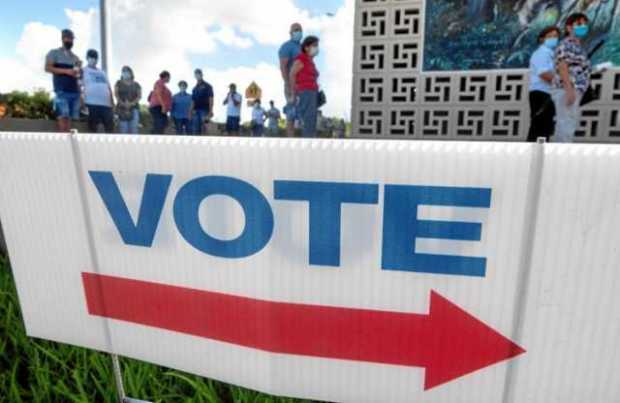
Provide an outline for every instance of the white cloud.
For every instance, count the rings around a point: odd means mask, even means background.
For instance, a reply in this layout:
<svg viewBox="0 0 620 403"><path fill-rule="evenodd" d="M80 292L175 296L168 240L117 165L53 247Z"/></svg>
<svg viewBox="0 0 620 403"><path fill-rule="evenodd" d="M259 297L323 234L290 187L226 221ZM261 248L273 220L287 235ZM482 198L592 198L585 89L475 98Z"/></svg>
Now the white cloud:
<svg viewBox="0 0 620 403"><path fill-rule="evenodd" d="M301 22L307 33L317 33L321 39L321 57L325 59L325 69L321 73L321 84L327 93L328 103L323 110L326 115L349 116L351 98L354 0L347 0L333 17L312 17L308 11L296 7L293 0L270 0L261 2L242 0L210 2L206 8L204 0L179 0L172 2L165 0L113 0L111 4L112 38L112 80L116 79L121 67L126 64L133 67L146 95L163 68L172 72L174 84L181 79L191 82L193 67L202 67L217 92L216 115L221 118L225 112L220 99L225 95L229 83L235 81L242 91L253 79L262 87L265 100L274 99L280 105L284 102L280 74L274 55L274 65L262 63L251 65L249 60L238 59L239 68L213 69L208 66L192 66L191 59L194 55L217 58L219 49L223 46L244 50L257 45L278 46L287 38L290 22ZM0 91L15 89L30 90L36 87L50 88L51 80L43 71L43 57L49 49L60 46L60 28L33 21L25 26L16 49L17 59L0 59L0 73L11 73L0 75ZM65 10L70 26L76 34L75 51L81 58L89 47L99 48L99 25L97 9L84 11ZM277 10L277 15L265 10Z"/></svg>

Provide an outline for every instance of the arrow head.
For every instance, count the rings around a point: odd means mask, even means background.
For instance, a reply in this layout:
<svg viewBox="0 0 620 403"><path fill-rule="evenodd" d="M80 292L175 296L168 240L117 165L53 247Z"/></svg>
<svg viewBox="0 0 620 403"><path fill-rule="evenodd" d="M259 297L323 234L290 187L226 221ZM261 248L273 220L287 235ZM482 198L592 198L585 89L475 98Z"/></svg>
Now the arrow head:
<svg viewBox="0 0 620 403"><path fill-rule="evenodd" d="M432 290L431 297L429 323L433 339L429 341L429 350L426 356L425 390L431 389L481 369L512 358L526 352L524 349L437 293Z"/></svg>

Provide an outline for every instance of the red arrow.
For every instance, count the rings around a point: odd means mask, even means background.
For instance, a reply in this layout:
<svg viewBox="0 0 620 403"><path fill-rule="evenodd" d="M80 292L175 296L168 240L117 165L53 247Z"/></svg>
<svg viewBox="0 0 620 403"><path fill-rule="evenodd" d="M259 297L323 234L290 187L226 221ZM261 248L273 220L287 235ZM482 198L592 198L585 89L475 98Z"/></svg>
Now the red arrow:
<svg viewBox="0 0 620 403"><path fill-rule="evenodd" d="M273 302L211 292L89 273L82 273L89 314L178 332L276 353L350 360L425 368L425 391L486 367L522 354L525 350L435 292L431 291L430 314L416 314Z"/></svg>

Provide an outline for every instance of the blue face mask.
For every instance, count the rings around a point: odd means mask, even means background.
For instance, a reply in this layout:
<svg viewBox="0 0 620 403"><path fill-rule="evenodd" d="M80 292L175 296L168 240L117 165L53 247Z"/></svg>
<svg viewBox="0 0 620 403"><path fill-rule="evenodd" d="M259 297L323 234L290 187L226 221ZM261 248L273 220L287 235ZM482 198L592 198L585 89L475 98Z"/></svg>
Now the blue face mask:
<svg viewBox="0 0 620 403"><path fill-rule="evenodd" d="M303 37L303 32L300 31L296 31L291 34L291 36L292 40L296 42L301 42L301 41Z"/></svg>
<svg viewBox="0 0 620 403"><path fill-rule="evenodd" d="M559 39L557 38L549 38L544 41L544 45L548 48L551 49L555 49L557 46L559 42Z"/></svg>
<svg viewBox="0 0 620 403"><path fill-rule="evenodd" d="M574 28L574 32L576 37L579 38L583 38L587 36L589 32L589 26L587 25L575 25Z"/></svg>

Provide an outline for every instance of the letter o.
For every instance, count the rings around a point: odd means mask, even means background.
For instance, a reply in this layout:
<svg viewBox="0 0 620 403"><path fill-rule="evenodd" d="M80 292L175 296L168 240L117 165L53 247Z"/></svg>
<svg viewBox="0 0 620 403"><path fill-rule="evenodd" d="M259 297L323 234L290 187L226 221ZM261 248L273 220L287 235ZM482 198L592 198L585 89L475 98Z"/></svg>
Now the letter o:
<svg viewBox="0 0 620 403"><path fill-rule="evenodd" d="M274 221L273 213L268 201L260 191L250 184L241 180L229 177L217 176L207 176L191 180L179 190L174 202L173 212L176 225L183 238L196 249L213 256L225 258L244 258L254 255L264 248L270 240L273 233ZM241 206L245 215L245 228L239 237L233 240L219 240L207 234L200 224L199 215L199 209L202 202L207 198L214 195L221 195L228 196L236 200Z"/></svg>

